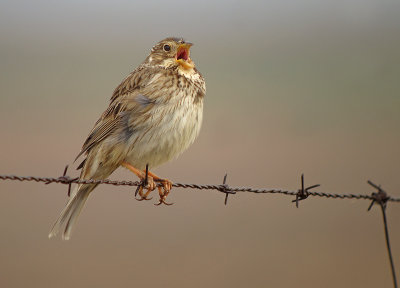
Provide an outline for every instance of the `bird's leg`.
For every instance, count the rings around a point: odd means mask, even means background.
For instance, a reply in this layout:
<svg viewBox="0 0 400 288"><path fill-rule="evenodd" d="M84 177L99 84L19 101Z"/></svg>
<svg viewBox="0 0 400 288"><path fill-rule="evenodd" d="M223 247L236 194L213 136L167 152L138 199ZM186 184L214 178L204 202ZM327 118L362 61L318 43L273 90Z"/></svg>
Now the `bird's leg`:
<svg viewBox="0 0 400 288"><path fill-rule="evenodd" d="M156 184L155 184L152 176L148 172L147 179L147 184L145 188L144 185L142 185L138 186L138 188L135 194L135 197L137 193L139 194L141 198L137 199L135 199L139 201L146 200L150 200L153 198L147 198L151 191L152 191L156 188ZM135 174L141 181L143 184L146 180L146 173L134 167L128 163L124 162L120 165L126 168ZM147 189L146 193L143 193L143 188Z"/></svg>
<svg viewBox="0 0 400 288"><path fill-rule="evenodd" d="M173 182L167 179L163 179L153 173L152 174L149 170L147 175L151 176L154 181L160 183L164 186L160 187L160 186L157 187L159 191L159 197L160 195L159 203L155 204L157 206L161 204L170 205L174 204L165 202L167 195L169 194L172 187Z"/></svg>

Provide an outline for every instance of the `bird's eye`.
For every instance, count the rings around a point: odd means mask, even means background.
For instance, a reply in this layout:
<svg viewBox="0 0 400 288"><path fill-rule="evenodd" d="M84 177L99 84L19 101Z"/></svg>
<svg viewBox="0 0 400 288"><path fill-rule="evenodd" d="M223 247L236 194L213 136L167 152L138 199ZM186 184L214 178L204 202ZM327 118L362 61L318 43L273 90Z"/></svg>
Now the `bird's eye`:
<svg viewBox="0 0 400 288"><path fill-rule="evenodd" d="M169 52L171 49L170 45L166 44L163 46L164 51Z"/></svg>

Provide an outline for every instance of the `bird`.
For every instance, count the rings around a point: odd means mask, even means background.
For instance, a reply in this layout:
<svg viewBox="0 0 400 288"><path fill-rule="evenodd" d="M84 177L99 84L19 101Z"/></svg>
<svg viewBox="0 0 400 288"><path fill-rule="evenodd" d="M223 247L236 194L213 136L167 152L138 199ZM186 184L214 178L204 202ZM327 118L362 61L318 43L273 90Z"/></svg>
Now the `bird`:
<svg viewBox="0 0 400 288"><path fill-rule="evenodd" d="M146 169L152 169L175 158L190 146L198 136L201 127L203 115L203 103L206 92L205 80L196 67L190 55L190 49L193 44L177 37L168 37L154 45L146 59L117 86L112 95L108 107L97 121L88 136L75 160L84 155L84 159L76 169L81 169L79 180L102 180L107 178L119 167L126 168L135 174L144 185L138 186L139 200L150 200L149 193L158 188L159 200L158 205L162 204L171 205L165 201L172 187L172 181L162 178ZM69 240L78 217L88 197L98 184L77 184L59 217L54 224L48 236L52 238L62 232L62 240Z"/></svg>

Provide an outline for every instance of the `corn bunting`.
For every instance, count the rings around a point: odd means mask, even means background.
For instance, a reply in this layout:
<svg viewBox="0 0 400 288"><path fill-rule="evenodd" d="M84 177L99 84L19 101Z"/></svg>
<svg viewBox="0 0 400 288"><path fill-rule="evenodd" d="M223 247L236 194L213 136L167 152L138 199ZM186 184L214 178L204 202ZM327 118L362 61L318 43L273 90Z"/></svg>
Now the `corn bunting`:
<svg viewBox="0 0 400 288"><path fill-rule="evenodd" d="M202 121L203 101L206 89L204 80L190 57L190 47L193 45L180 38L166 38L155 45L148 56L115 90L110 100L109 106L94 126L76 159L83 155L87 156L77 169L82 169L79 179L105 179L121 165L136 174L143 183L146 176L145 169L147 164L151 169L168 161L178 155L192 144L199 133ZM61 213L50 232L49 237L55 236L62 230L62 238L66 240L70 238L72 229L91 191L95 190L96 184L78 184L72 193L67 204ZM140 200L148 200L148 194L157 187L159 191L159 204L169 204L164 201L172 186L172 182L161 178L148 171L147 178L146 192L143 192L143 186L139 187Z"/></svg>

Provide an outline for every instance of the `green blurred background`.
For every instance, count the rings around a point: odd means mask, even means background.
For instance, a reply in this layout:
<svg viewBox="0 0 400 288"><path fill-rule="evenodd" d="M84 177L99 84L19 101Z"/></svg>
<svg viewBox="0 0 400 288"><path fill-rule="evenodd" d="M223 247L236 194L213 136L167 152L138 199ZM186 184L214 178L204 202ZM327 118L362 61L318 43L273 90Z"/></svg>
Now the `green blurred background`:
<svg viewBox="0 0 400 288"><path fill-rule="evenodd" d="M208 83L202 132L193 146L179 158L159 168L155 172L176 182L207 184L220 184L226 171L229 185L298 190L301 173L305 173L306 184L322 184L318 191L337 193L370 193L374 190L365 183L367 179L381 184L391 195L400 197L400 2L387 0L301 1L103 1L0 1L0 174L60 176L66 164L71 164L95 121L106 107L113 90L126 75L142 62L156 42L168 36L182 36L194 44L191 55ZM296 210L290 198L278 195L241 194L230 197L228 206L223 205L224 195L216 192L174 189L168 199L176 204L168 208L152 206L156 199L147 203L134 201L133 188L99 186L86 205L71 241L47 238L48 231L67 200L65 185L13 182L0 182L0 287L7 287L388 287L392 285L379 208L375 207L367 214L368 201L307 199ZM388 204L388 214L395 264L400 275L400 204ZM112 179L137 180L122 168L112 175Z"/></svg>

